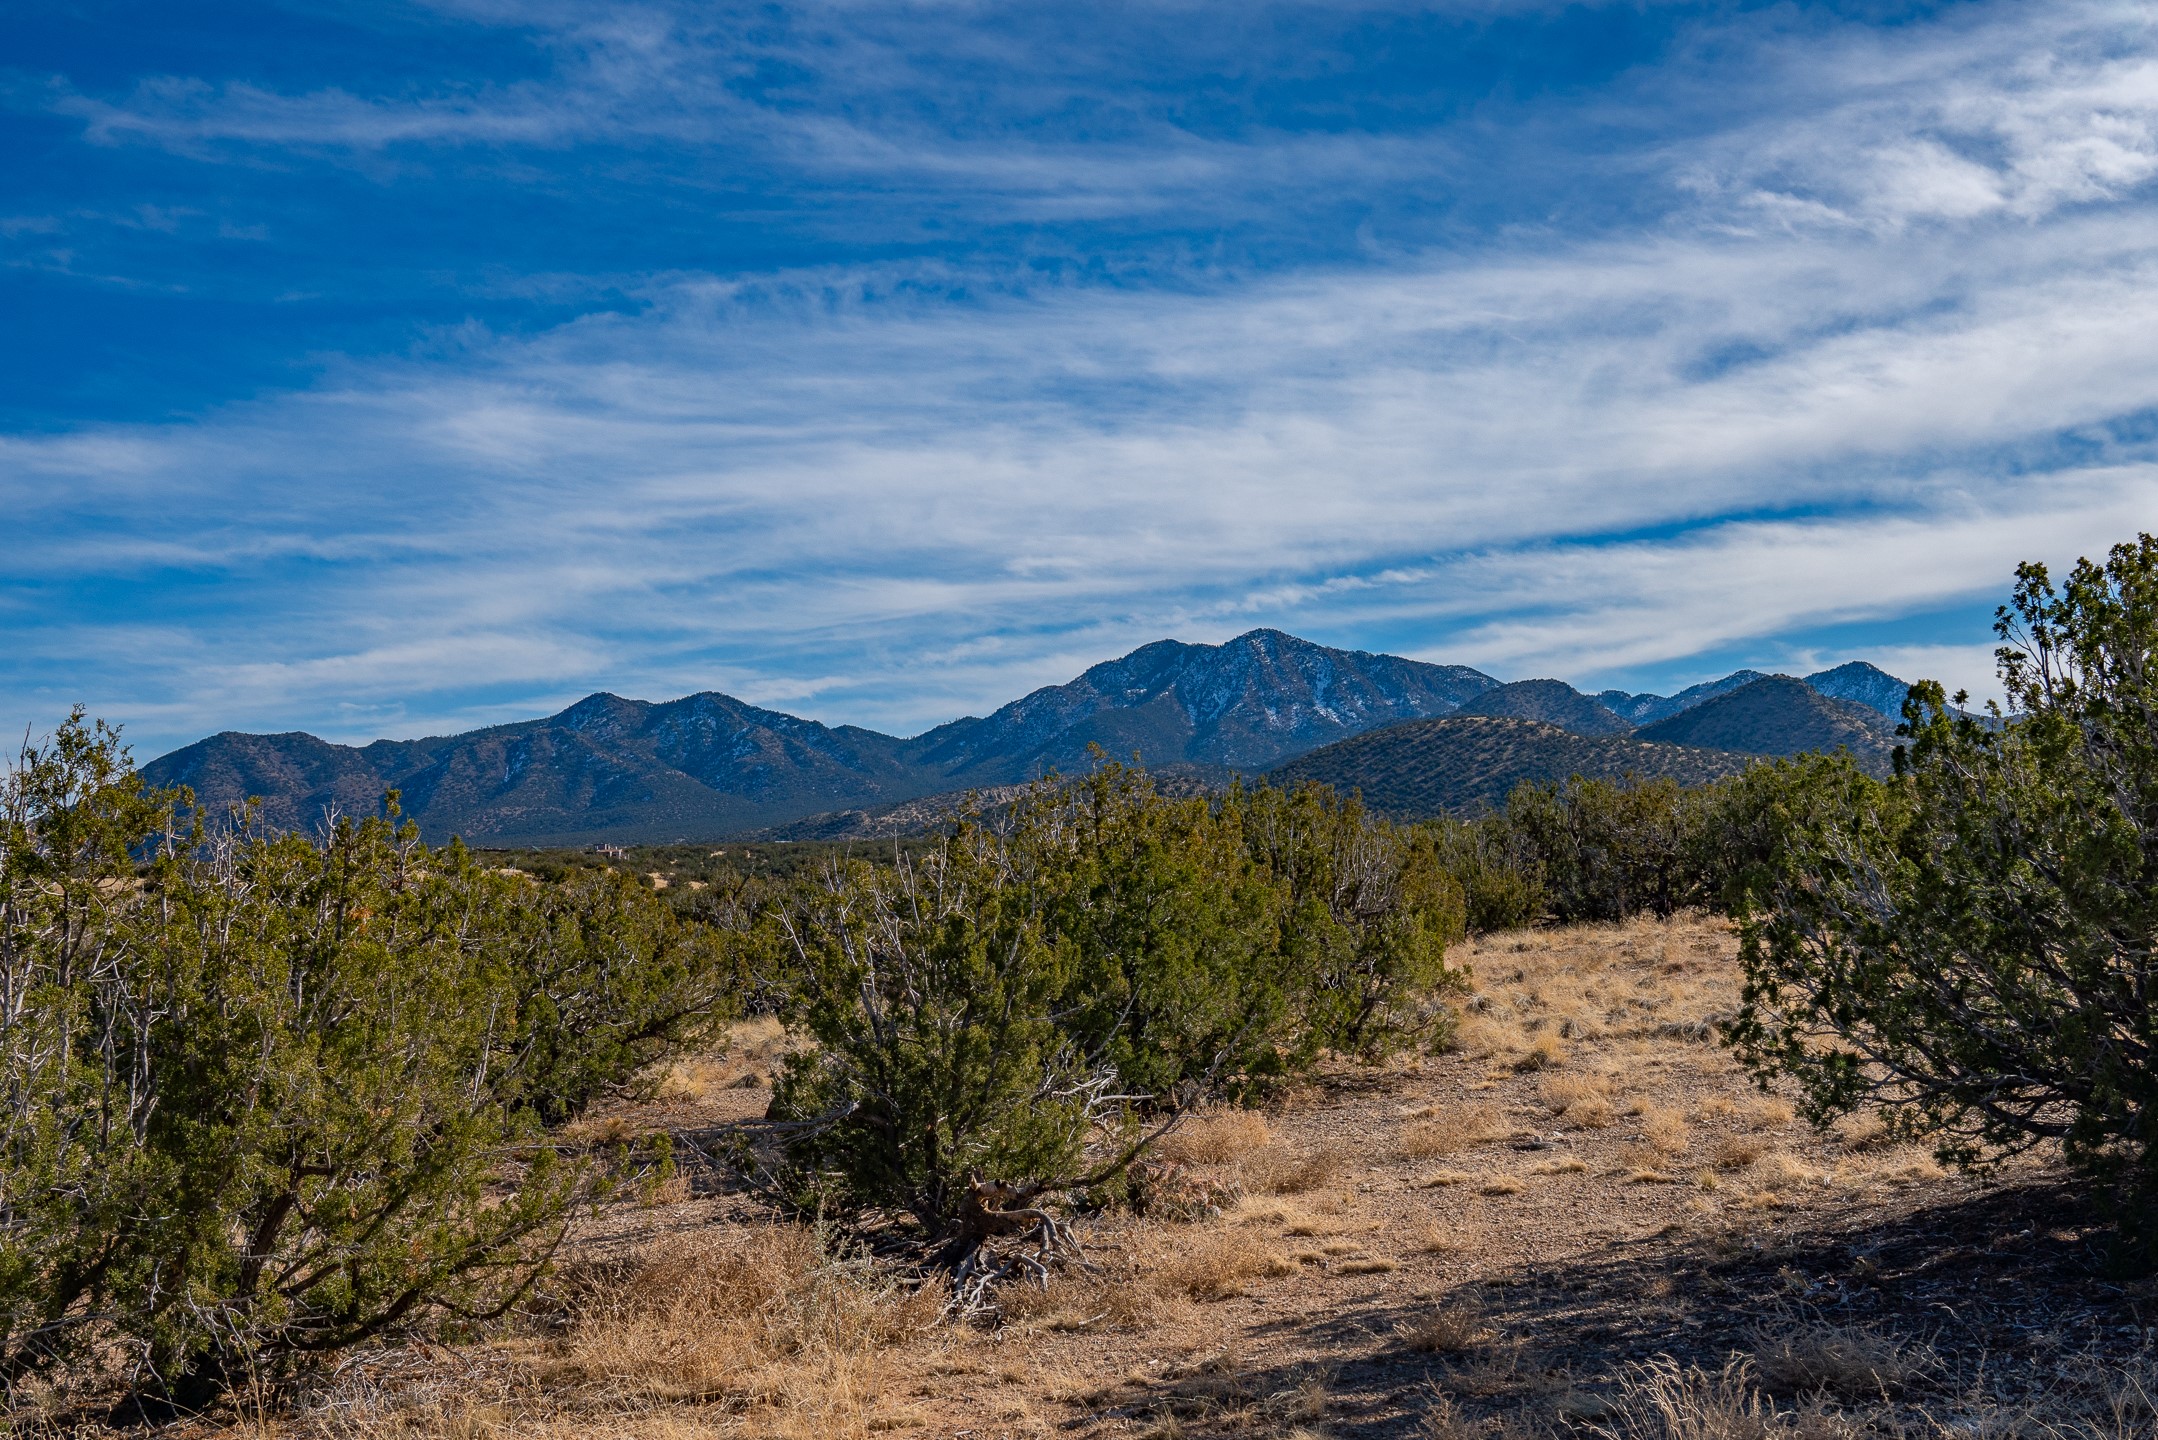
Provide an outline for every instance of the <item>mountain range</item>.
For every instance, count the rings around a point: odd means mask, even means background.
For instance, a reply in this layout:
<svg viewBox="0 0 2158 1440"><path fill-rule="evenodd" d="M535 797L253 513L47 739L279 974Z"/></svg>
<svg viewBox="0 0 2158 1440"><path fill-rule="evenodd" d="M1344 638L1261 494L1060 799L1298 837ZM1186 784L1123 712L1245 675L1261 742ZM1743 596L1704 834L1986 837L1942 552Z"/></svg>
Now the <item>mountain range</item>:
<svg viewBox="0 0 2158 1440"><path fill-rule="evenodd" d="M1163 640L1090 668L1068 684L1038 689L984 717L964 717L911 738L816 722L708 692L658 704L595 693L555 715L449 736L346 747L306 734L218 734L150 762L143 771L155 784L187 784L213 810L258 797L270 825L312 829L327 812L373 813L389 788L432 841L457 833L476 845L513 846L706 840L760 833L838 833L819 817L911 812L911 801L1085 768L1093 749L1206 780L1263 773L1355 737L1446 716L1511 727L1548 770L1587 737L1637 749L1772 754L1844 744L1877 759L1887 751L1889 695L1900 705L1904 683L1862 663L1798 680L1744 672L1667 697L1609 692L1591 698L1554 679L1504 683L1474 669L1317 645L1275 630L1256 630L1216 646ZM1745 763L1678 763L1688 774Z"/></svg>

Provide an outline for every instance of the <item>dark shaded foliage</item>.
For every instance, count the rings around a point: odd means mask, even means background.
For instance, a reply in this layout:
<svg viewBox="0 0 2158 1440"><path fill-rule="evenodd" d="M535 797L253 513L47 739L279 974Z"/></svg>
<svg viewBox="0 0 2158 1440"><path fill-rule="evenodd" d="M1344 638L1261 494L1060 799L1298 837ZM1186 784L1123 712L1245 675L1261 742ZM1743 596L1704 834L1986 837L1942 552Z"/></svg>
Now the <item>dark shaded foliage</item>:
<svg viewBox="0 0 2158 1440"><path fill-rule="evenodd" d="M1845 776L1794 797L1777 818L1785 838L1759 882L1745 928L1746 1007L1729 1036L1752 1066L1798 1080L1816 1120L1875 1103L1905 1129L1933 1134L1945 1158L1967 1163L2052 1140L2116 1196L2131 1238L2147 1247L2158 1202L2158 1138L2148 1120L2158 1099L2158 957L2158 541L2147 535L2115 548L2103 564L2082 560L2058 590L2042 565L2021 566L2013 602L1998 615L2000 673L2015 719L1981 724L1931 684L1914 687L1904 715L1909 747L1895 780L1878 786Z"/></svg>

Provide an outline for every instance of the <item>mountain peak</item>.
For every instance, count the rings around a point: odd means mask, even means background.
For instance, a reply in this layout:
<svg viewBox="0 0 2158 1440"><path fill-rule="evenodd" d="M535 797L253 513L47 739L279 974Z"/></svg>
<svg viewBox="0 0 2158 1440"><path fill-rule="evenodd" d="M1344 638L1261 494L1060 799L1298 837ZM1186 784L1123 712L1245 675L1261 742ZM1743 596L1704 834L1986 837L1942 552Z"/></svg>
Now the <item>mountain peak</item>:
<svg viewBox="0 0 2158 1440"><path fill-rule="evenodd" d="M1902 705L1909 689L1908 683L1867 662L1853 661L1805 677L1805 682L1821 694L1867 706L1892 719L1900 719Z"/></svg>
<svg viewBox="0 0 2158 1440"><path fill-rule="evenodd" d="M1452 712L1464 700L1499 683L1468 667L1432 665L1399 657L1333 649L1274 629L1258 628L1216 645L1160 640L1094 666L1069 683L1037 689L974 723L943 726L925 736L921 759L944 770L954 785L1007 783L1049 769L1083 769L1093 744L1122 760L1138 754L1149 766L1252 770L1373 726Z"/></svg>

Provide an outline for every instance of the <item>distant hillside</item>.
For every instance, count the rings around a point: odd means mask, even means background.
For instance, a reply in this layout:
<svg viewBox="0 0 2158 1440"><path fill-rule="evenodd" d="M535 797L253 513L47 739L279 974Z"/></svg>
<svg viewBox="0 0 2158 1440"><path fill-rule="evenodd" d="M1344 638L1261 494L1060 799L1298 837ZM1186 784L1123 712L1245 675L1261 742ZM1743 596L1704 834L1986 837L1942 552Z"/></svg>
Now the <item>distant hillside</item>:
<svg viewBox="0 0 2158 1440"><path fill-rule="evenodd" d="M1375 726L1450 713L1464 701L1500 685L1474 669L1320 646L1274 630L1255 630L1218 646L1161 641L1089 669L1071 683L1037 690L981 719L957 720L906 743L909 758L941 775L945 788L1017 782L1053 768L1068 774L1089 764L1088 747L1097 743L1115 759L1128 760L1135 751L1152 768L1191 765L1250 771Z"/></svg>
<svg viewBox="0 0 2158 1440"><path fill-rule="evenodd" d="M1901 709L1909 688L1908 683L1866 662L1855 661L1805 677L1806 683L1819 693L1834 699L1844 700L1867 706L1894 721L1900 721Z"/></svg>
<svg viewBox="0 0 2158 1440"><path fill-rule="evenodd" d="M1892 726L1875 710L1853 702L1827 697L1802 680L1770 675L1635 732L1638 740L1734 751L1758 755L1787 755L1844 747L1879 767L1895 743Z"/></svg>
<svg viewBox="0 0 2158 1440"><path fill-rule="evenodd" d="M1694 685L1669 696L1648 693L1632 694L1617 690L1606 690L1593 698L1634 726L1648 725L1764 677L1760 671L1740 670L1719 679Z"/></svg>
<svg viewBox="0 0 2158 1440"><path fill-rule="evenodd" d="M1026 791L1025 785L1007 785L975 790L948 791L887 806L822 812L733 838L747 843L841 841L872 841L942 831L971 806L987 816L1001 812Z"/></svg>
<svg viewBox="0 0 2158 1440"><path fill-rule="evenodd" d="M384 789L399 789L404 809L433 841L460 834L472 843L494 845L572 844L601 839L643 843L733 835L821 810L897 802L941 787L899 756L900 740L852 727L832 728L707 692L659 705L596 694L551 717L446 737L344 748L304 735L217 735L152 762L144 772L156 784L188 784L213 811L251 796L263 797L265 819L278 827L310 829L331 806L348 813L374 814Z"/></svg>
<svg viewBox="0 0 2158 1440"><path fill-rule="evenodd" d="M1537 720L1580 735L1622 734L1634 727L1631 722L1567 684L1554 679L1536 679L1500 685L1464 703L1456 714Z"/></svg>
<svg viewBox="0 0 2158 1440"><path fill-rule="evenodd" d="M1704 783L1744 769L1748 756L1609 736L1581 736L1538 721L1472 716L1457 716L1391 726L1329 745L1277 768L1268 778L1284 785L1317 780L1343 792L1359 790L1371 808L1401 819L1472 815L1501 805L1512 788L1525 781L1560 781L1577 774L1590 778L1671 777L1685 784Z"/></svg>
<svg viewBox="0 0 2158 1440"><path fill-rule="evenodd" d="M1636 740L1772 754L1846 744L1881 765L1890 744L1882 715L1901 705L1903 682L1858 662L1801 681L1744 671L1667 696L1609 691L1593 699L1554 679L1502 683L1474 669L1323 646L1263 628L1216 646L1160 640L979 717L961 718L908 740L852 726L833 727L710 692L658 704L596 693L556 715L450 736L345 747L305 734L217 734L144 766L152 782L189 785L212 812L260 796L266 820L279 828L314 829L327 813L372 814L391 788L431 842L457 835L488 847L698 841L758 834L776 838L817 838L914 830L956 794L1017 784L1048 772L1082 773L1094 747L1195 784L1262 772L1362 734L1452 715L1547 724L1577 739L1617 742L1632 723ZM1497 767L1479 795L1560 764L1551 744L1517 738L1513 750L1480 752Z"/></svg>
<svg viewBox="0 0 2158 1440"><path fill-rule="evenodd" d="M395 788L430 841L457 835L491 846L669 842L764 831L839 811L877 812L926 796L1017 783L1051 770L1082 771L1096 743L1114 757L1226 779L1232 768L1256 770L1366 728L1449 712L1499 682L1475 670L1319 646L1276 631L1258 630L1218 646L1162 641L1090 669L1069 684L1037 690L984 718L964 718L907 740L856 727L831 727L710 692L660 704L595 694L555 716L446 737L342 747L306 734L214 736L151 762L144 773L158 784L188 784L212 811L259 795L267 821L282 828L313 829L328 810L373 814L385 789Z"/></svg>

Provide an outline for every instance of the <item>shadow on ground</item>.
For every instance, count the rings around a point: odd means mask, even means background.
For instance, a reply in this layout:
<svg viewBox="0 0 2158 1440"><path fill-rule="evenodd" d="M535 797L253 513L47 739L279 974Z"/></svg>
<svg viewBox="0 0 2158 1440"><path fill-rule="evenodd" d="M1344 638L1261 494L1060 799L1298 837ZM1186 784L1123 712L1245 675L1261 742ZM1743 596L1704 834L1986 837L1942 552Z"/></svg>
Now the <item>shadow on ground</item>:
<svg viewBox="0 0 2158 1440"><path fill-rule="evenodd" d="M1762 1359L1758 1372L1781 1403L1812 1402L1863 1417L1874 1433L1895 1433L1977 1398L2007 1408L2059 1392L2064 1372L2139 1365L2158 1319L2158 1284L2121 1278L2101 1215L2065 1181L1972 1188L1966 1199L1886 1210L1878 1203L1730 1228L1659 1234L1561 1265L1490 1274L1450 1290L1399 1291L1317 1316L1281 1316L1246 1329L1249 1353L1332 1357L1324 1370L1304 1359L1246 1365L1235 1346L1105 1400L1092 1422L1118 1419L1192 1437L1283 1433L1308 1422L1336 1440L1374 1440L1427 1433L1425 1417L1450 1407L1464 1433L1567 1432L1605 1417L1630 1368L1659 1355L1716 1373L1736 1354ZM1419 1351L1415 1337L1442 1311L1456 1320L1441 1353ZM1881 1363L1837 1362L1837 1344L1856 1347Z"/></svg>

